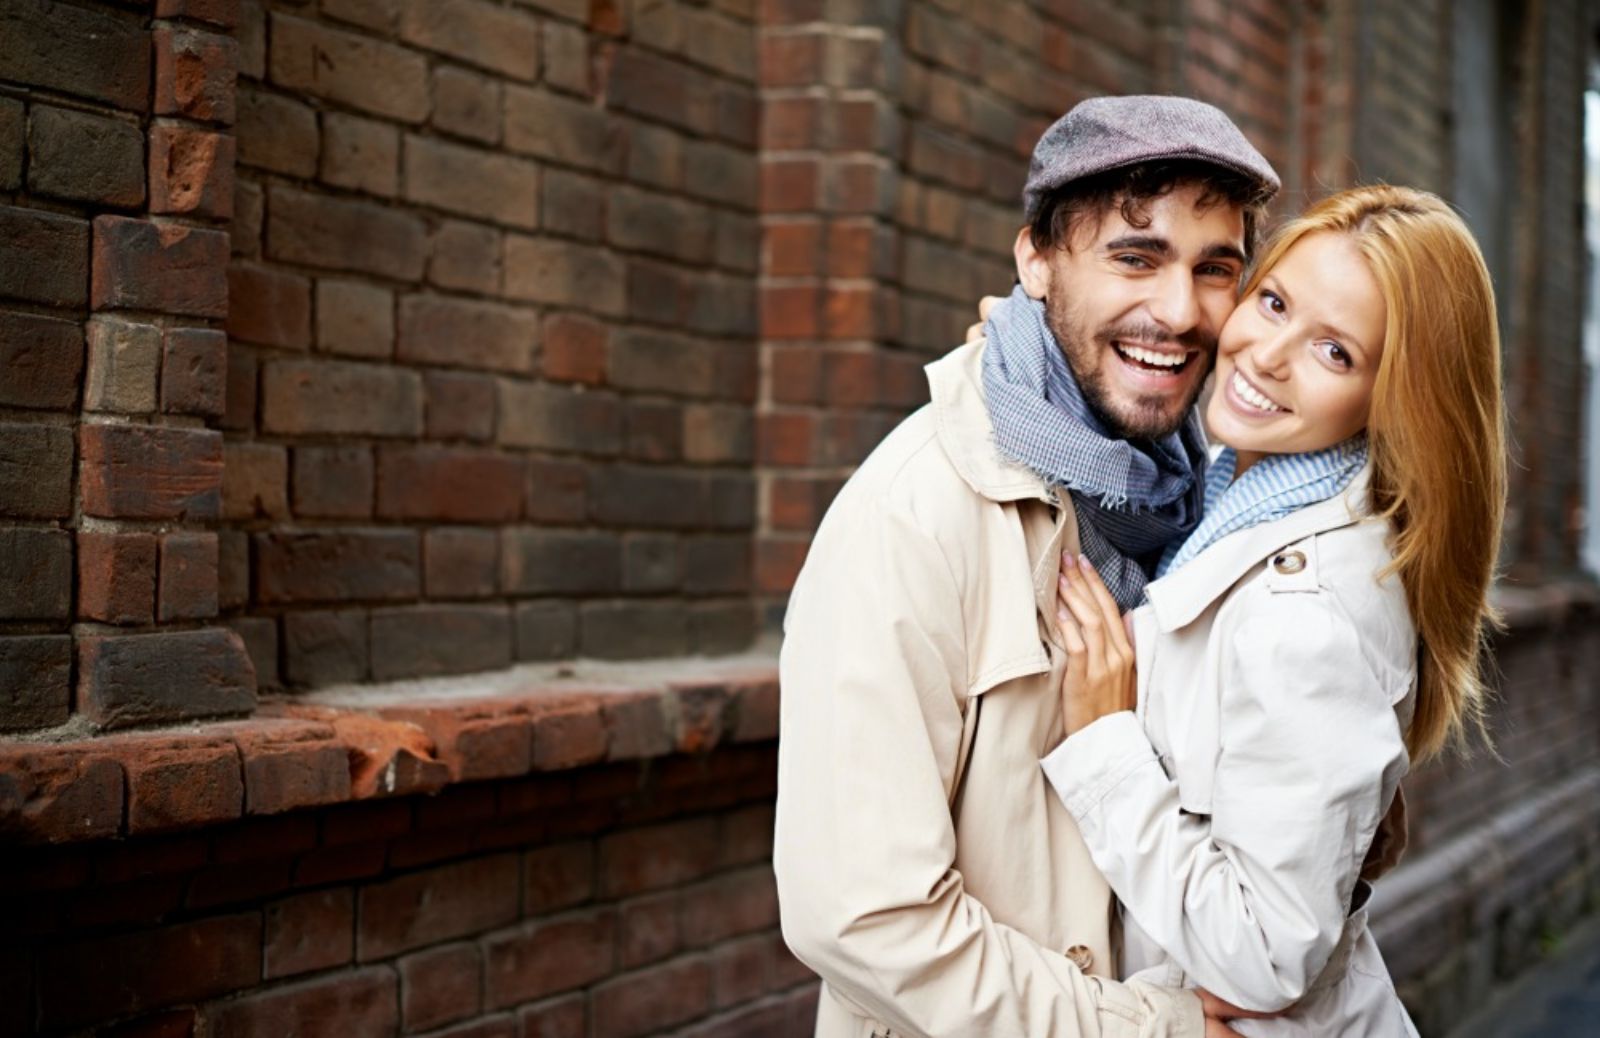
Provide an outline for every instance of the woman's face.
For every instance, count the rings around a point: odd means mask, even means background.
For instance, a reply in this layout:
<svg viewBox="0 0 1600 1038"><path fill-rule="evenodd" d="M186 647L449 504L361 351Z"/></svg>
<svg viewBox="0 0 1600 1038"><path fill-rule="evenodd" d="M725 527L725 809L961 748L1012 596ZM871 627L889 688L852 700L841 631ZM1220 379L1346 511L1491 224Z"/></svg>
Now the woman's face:
<svg viewBox="0 0 1600 1038"><path fill-rule="evenodd" d="M1262 278L1254 293L1240 300L1220 333L1215 383L1205 418L1214 438L1236 449L1244 463L1263 454L1309 452L1333 446L1365 428L1386 331L1386 305L1377 281L1353 240L1341 232L1316 232L1299 239Z"/></svg>

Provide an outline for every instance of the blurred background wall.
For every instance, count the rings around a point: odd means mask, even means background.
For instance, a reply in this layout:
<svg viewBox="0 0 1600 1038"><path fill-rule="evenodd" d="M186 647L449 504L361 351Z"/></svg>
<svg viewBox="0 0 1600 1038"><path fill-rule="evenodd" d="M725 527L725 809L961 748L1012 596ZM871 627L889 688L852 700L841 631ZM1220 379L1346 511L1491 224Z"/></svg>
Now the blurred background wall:
<svg viewBox="0 0 1600 1038"><path fill-rule="evenodd" d="M1414 852L1380 892L1379 933L1425 1033L1440 1033L1498 978L1521 971L1600 894L1600 721L1596 709L1594 461L1592 265L1585 239L1585 113L1600 13L1588 0L1301 0L0 0L0 730L0 827L19 840L67 845L21 858L5 890L29 906L29 940L12 953L13 1026L63 1029L180 1005L177 1028L360 990L377 1000L413 990L411 955L454 955L464 992L538 937L507 945L499 907L280 968L261 966L283 913L361 942L350 906L375 891L453 885L468 868L492 901L506 876L630 855L636 826L688 825L665 845L760 830L771 800L771 723L752 706L717 714L710 740L670 694L640 744L612 706L593 714L602 747L475 771L459 717L405 711L405 679L458 677L464 691L516 663L664 659L737 704L711 658L737 653L770 708L770 639L816 523L840 483L891 426L927 398L921 366L958 342L980 296L1007 290L1027 156L1044 127L1079 99L1101 93L1189 93L1227 109L1284 176L1279 217L1341 186L1381 179L1435 190L1459 206L1485 247L1499 295L1516 458L1503 592L1510 628L1495 640L1504 693L1495 720L1502 758L1435 767L1411 779ZM569 977L362 1026L424 1030L448 1019L536 1035L526 1004L560 991L558 1019L601 1033L805 1026L809 989L780 950L759 848L729 860L703 850L655 877L515 903L519 920L584 907L595 964ZM100 1002L48 978L113 941L124 956L226 910L243 919L243 969L193 989L137 972ZM359 738L315 712L317 689L377 682L420 734L412 760L445 769L417 786L478 809L361 786ZM224 775L222 802L141 814L152 767L178 753L189 785ZM343 828L341 802L386 793L389 824L363 836L364 865L318 872ZM562 823L506 830L543 810L503 783L543 766L568 783ZM732 927L688 939L681 926L729 884L747 897ZM324 777L275 800L253 761L313 759ZM290 828L253 857L231 861L254 813ZM639 1016L593 1016L604 983L645 992ZM575 722L545 735L558 750L590 730ZM672 939L637 937L650 909ZM655 991L699 992L665 1012ZM478 830L499 825L496 859Z"/></svg>

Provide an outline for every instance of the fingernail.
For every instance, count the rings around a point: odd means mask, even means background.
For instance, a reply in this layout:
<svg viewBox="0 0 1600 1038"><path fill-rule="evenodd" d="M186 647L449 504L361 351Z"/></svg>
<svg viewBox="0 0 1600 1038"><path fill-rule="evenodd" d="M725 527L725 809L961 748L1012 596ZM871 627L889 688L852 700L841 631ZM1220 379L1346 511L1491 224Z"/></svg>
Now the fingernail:
<svg viewBox="0 0 1600 1038"><path fill-rule="evenodd" d="M1077 558L1072 552L1063 552L1063 563L1066 568L1072 569L1077 567Z"/></svg>
<svg viewBox="0 0 1600 1038"><path fill-rule="evenodd" d="M1080 554L1078 564L1083 568L1087 570L1093 571L1093 567L1089 559L1086 554Z"/></svg>

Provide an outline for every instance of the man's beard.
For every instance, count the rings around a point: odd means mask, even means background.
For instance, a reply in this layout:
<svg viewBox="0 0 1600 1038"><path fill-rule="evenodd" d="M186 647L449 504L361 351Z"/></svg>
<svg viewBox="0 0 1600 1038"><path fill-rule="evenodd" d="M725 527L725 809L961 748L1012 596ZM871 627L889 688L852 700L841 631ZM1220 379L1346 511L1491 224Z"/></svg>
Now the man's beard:
<svg viewBox="0 0 1600 1038"><path fill-rule="evenodd" d="M1209 364L1216 352L1217 338L1194 331L1177 337L1158 325L1148 323L1107 325L1086 338L1080 331L1081 322L1069 303L1057 296L1046 299L1047 324L1067 360L1069 368L1091 413L1113 437L1132 440L1164 438L1179 430L1203 388L1205 377L1195 379L1178 407L1174 407L1170 396L1150 395L1135 397L1130 406L1119 406L1108 383L1107 364L1121 362L1111 341L1137 345L1174 344L1202 353L1189 363ZM1106 358L1097 370L1093 367L1096 357Z"/></svg>

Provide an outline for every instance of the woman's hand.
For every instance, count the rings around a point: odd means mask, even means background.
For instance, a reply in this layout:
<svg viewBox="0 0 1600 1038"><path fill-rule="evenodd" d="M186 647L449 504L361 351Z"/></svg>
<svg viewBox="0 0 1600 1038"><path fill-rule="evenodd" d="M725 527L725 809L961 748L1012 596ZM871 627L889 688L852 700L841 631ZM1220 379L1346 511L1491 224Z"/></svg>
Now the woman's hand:
<svg viewBox="0 0 1600 1038"><path fill-rule="evenodd" d="M980 320L966 329L965 342L970 343L983 338L983 327L994 307L1004 301L1002 297L990 296L984 296L980 301L978 308Z"/></svg>
<svg viewBox="0 0 1600 1038"><path fill-rule="evenodd" d="M1223 1028L1218 1034L1237 1034L1230 1029L1226 1029L1223 1022L1241 1019L1267 1019L1275 1017L1281 1014L1244 1010L1221 999L1203 988L1196 988L1196 993L1201 998L1202 1010L1206 1020L1206 1034L1208 1038L1212 1033L1213 1024Z"/></svg>
<svg viewBox="0 0 1600 1038"><path fill-rule="evenodd" d="M1065 731L1069 736L1103 716L1135 707L1137 691L1136 660L1131 639L1116 604L1086 556L1063 553L1058 580L1058 626L1069 656L1062 686L1062 706Z"/></svg>

